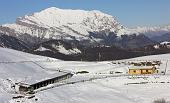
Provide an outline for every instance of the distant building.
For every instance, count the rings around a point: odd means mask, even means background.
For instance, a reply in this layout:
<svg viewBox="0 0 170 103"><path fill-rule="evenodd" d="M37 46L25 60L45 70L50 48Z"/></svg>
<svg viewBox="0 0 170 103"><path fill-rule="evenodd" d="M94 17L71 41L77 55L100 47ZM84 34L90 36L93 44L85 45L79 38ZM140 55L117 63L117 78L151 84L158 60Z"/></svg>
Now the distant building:
<svg viewBox="0 0 170 103"><path fill-rule="evenodd" d="M155 66L132 66L134 67L130 67L128 71L128 74L133 75L146 74L153 74L158 72Z"/></svg>
<svg viewBox="0 0 170 103"><path fill-rule="evenodd" d="M156 44L158 45L154 45L155 50L156 49L160 49L160 45Z"/></svg>
<svg viewBox="0 0 170 103"><path fill-rule="evenodd" d="M61 72L63 73L58 73L51 75L47 75L49 76L39 78L39 80L34 80L34 79L20 83L16 83L16 87L15 87L18 92L21 93L26 93L31 92L42 87L44 87L50 84L56 83L61 81L72 77L73 75L72 73L68 72Z"/></svg>

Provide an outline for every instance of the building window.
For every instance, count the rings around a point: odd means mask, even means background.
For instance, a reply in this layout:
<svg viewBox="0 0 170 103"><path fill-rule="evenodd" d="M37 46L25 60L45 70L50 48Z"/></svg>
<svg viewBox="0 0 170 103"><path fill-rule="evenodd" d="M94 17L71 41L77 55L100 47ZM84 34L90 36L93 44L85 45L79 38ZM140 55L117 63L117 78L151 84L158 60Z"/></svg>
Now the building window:
<svg viewBox="0 0 170 103"><path fill-rule="evenodd" d="M146 72L149 72L147 69Z"/></svg>

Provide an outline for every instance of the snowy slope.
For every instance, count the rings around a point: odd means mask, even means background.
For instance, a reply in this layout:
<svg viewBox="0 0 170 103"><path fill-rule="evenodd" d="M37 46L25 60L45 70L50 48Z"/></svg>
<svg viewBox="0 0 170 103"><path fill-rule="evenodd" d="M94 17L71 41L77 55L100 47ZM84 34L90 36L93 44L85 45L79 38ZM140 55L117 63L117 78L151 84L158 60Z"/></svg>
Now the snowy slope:
<svg viewBox="0 0 170 103"><path fill-rule="evenodd" d="M74 103L87 103L91 102L100 103L106 102L107 103L151 103L155 100L163 98L168 101L170 100L169 95L170 89L168 89L170 86L169 81L170 83L170 74L169 76L170 70L169 68L170 66L168 61L168 67L167 69L168 75L164 76L159 75L149 76L129 76L127 77L125 76L108 78L99 80L96 80L88 82L80 83L64 86L38 93L37 96L41 103L45 103L49 101L53 102ZM86 70L92 73L97 73L104 72L104 71L117 69L119 72L119 69L125 69L127 68L122 65L115 65L111 64L111 62L107 61L109 62L102 62L98 63L88 62L64 62L62 63L66 65L60 65L60 68L66 68L70 66L70 71L71 70L75 71L82 70ZM142 60L146 61L153 60L161 60L164 66L160 68L163 68L163 70L166 63L167 62L163 62L170 59L170 54L166 54L162 55L158 55L142 57L132 59L128 59L129 61ZM110 67L106 66L106 64L111 66ZM49 99L49 95L51 96L50 101ZM126 60L121 60L124 61L128 61ZM77 68L75 69L71 69L72 68ZM140 84L140 83L144 83L145 84ZM80 68L82 69L77 69Z"/></svg>
<svg viewBox="0 0 170 103"><path fill-rule="evenodd" d="M60 69L67 70L72 70L72 72L75 68L74 66L72 69L68 66L74 65L72 64L76 65L75 62L67 62L51 58L45 57L29 54L22 52L17 51L5 48L0 48L0 101L1 99L0 103L9 102L15 94L15 90L11 87L16 83L21 82L33 81L40 80L42 77L42 80L47 78L51 75L55 73L56 76L56 70ZM99 69L102 64L93 62L92 63L80 62L81 63L76 62L81 65L77 66L77 68L85 67L84 66L85 65L92 65L90 66L96 65ZM110 68L111 67L110 65L106 63L105 66L106 68L106 66ZM87 68L87 67L84 68L88 69ZM14 102L15 103L13 100L12 103Z"/></svg>
<svg viewBox="0 0 170 103"><path fill-rule="evenodd" d="M72 103L90 103L88 102L101 103L105 102L108 103L152 103L152 101L162 98L168 99L170 90L168 89L170 86L170 84L152 84L130 85L125 85L125 83L132 81L147 81L152 80L152 79L156 81L157 80L159 81L159 79L157 79L155 80L153 76L153 78L151 77L145 80L133 79L128 79L125 77L120 77L116 78L110 78L102 80L97 80L90 82L82 83L71 85L61 87L52 89L44 92L38 93L37 96L38 97L40 101L38 102L43 103L53 102Z"/></svg>
<svg viewBox="0 0 170 103"><path fill-rule="evenodd" d="M116 77L114 73L111 78L106 78L90 81L73 84L66 85L49 89L42 91L36 93L34 98L30 99L26 98L16 99L11 98L16 95L11 87L11 82L22 81L29 79L38 79L41 75L42 77L47 76L54 72L54 71L59 69L64 70L70 70L74 72L83 71L88 71L88 74L78 74L73 76L73 80L77 80L85 78L87 79L91 77L100 76L106 76L109 74L99 74L102 73L107 73L110 71L120 71L127 72L127 66L120 64L112 64L112 61L98 62L87 62L67 61L63 61L45 57L33 55L4 48L0 48L0 103L17 103L17 101L25 103L92 103L90 102L99 103L104 103L102 102L111 103L150 103L154 100L161 98L166 98L164 99L169 100L170 84L170 75L139 76L138 77L132 76L117 76ZM142 57L131 59L127 59L130 60L162 60L164 65L164 61L170 60L170 54L165 54L163 55L159 55ZM170 73L169 69L170 65L168 64L168 72ZM140 83L148 82L145 84L140 84ZM127 60L122 60L125 61Z"/></svg>
<svg viewBox="0 0 170 103"><path fill-rule="evenodd" d="M52 60L56 60L56 59L45 57L40 56L36 55L28 54L29 53L20 52L15 50L4 48L0 48L0 62L14 62L29 61L46 61L50 60L48 61Z"/></svg>

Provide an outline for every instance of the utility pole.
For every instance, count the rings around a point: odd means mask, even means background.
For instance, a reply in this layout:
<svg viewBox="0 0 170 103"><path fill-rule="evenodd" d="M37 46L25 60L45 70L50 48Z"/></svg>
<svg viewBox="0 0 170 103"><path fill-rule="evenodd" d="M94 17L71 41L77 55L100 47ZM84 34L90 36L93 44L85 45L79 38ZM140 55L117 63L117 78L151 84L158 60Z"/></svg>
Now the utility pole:
<svg viewBox="0 0 170 103"><path fill-rule="evenodd" d="M167 59L166 64L164 74L165 76L167 69L167 67L168 61Z"/></svg>
<svg viewBox="0 0 170 103"><path fill-rule="evenodd" d="M98 56L98 60L101 61L101 53L99 51Z"/></svg>

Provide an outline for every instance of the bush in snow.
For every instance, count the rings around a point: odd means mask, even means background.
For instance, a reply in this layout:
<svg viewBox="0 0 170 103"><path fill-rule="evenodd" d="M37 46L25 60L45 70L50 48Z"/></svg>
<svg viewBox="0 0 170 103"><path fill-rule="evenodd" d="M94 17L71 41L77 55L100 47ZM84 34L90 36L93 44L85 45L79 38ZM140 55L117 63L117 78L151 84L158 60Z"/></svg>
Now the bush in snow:
<svg viewBox="0 0 170 103"><path fill-rule="evenodd" d="M170 102L169 102L162 98L162 99L155 100L153 103L170 103Z"/></svg>

